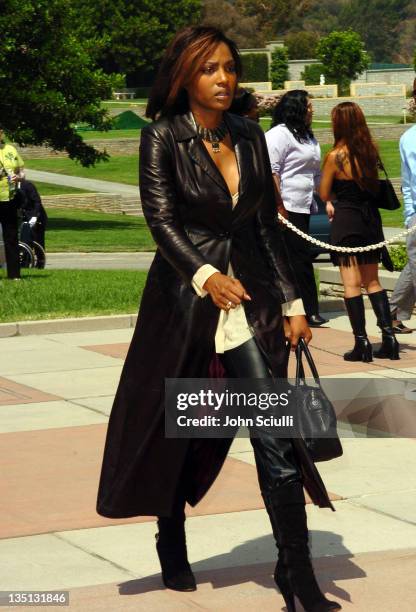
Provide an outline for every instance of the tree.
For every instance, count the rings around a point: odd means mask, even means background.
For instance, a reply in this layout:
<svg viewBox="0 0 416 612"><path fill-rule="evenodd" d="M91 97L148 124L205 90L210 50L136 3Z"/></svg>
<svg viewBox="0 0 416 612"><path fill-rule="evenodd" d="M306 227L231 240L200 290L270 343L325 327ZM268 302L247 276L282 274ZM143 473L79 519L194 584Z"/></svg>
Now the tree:
<svg viewBox="0 0 416 612"><path fill-rule="evenodd" d="M341 29L350 28L361 35L367 50L375 62L391 62L397 50L397 28L404 19L406 8L410 4L408 0L367 0L363 2L359 0L350 0L343 7L339 15L339 21Z"/></svg>
<svg viewBox="0 0 416 612"><path fill-rule="evenodd" d="M227 36L236 42L240 48L256 48L265 46L265 37L259 25L259 19L257 15L249 16L244 15L232 1L222 0L203 0L202 23L222 29Z"/></svg>
<svg viewBox="0 0 416 612"><path fill-rule="evenodd" d="M97 129L109 129L110 123L105 110L100 108L100 100L111 93L111 79L92 66L91 59L82 43L73 33L76 15L68 0L7 0L0 12L0 125L11 139L22 145L27 144L37 145L46 144L58 150L66 150L71 158L80 160L85 167L109 156L84 143L73 127L74 123L87 122Z"/></svg>
<svg viewBox="0 0 416 612"><path fill-rule="evenodd" d="M325 75L329 81L338 84L340 94L346 94L351 80L355 79L369 66L369 59L367 54L364 49L363 42L358 34L350 30L342 32L335 31L320 40L317 47L317 58L324 64Z"/></svg>
<svg viewBox="0 0 416 612"><path fill-rule="evenodd" d="M314 32L309 32L303 31L301 32L296 32L287 34L284 39L285 45L288 50L289 59L293 60L300 59L310 59L315 58L316 52L316 47L320 37Z"/></svg>
<svg viewBox="0 0 416 612"><path fill-rule="evenodd" d="M200 20L202 1L198 0L176 0L170 3L163 0L101 0L94 2L87 0L71 0L77 7L83 19L82 31L90 41L90 47L95 47L98 65L102 67L106 73L122 72L127 74L127 83L132 80L131 75L139 73L143 76L154 73L167 46L175 33L183 27L196 23Z"/></svg>
<svg viewBox="0 0 416 612"><path fill-rule="evenodd" d="M265 38L269 39L284 34L290 28L297 27L300 29L302 22L303 15L310 5L312 0L236 0L236 6L241 13L247 16L256 16L259 21L259 26L262 31Z"/></svg>
<svg viewBox="0 0 416 612"><path fill-rule="evenodd" d="M289 79L288 64L288 56L287 49L283 47L277 48L272 52L272 60L270 66L270 79L272 82L272 89L282 89L284 86L284 82Z"/></svg>

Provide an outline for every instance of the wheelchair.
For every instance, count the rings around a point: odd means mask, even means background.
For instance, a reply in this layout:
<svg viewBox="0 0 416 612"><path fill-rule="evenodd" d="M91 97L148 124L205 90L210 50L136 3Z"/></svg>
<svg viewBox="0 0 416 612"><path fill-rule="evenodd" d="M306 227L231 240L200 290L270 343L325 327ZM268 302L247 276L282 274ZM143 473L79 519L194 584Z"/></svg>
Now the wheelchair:
<svg viewBox="0 0 416 612"><path fill-rule="evenodd" d="M34 239L32 227L30 225L28 221L22 221L19 234L19 259L21 268L36 268L41 269L45 268L46 262L46 253L42 246Z"/></svg>

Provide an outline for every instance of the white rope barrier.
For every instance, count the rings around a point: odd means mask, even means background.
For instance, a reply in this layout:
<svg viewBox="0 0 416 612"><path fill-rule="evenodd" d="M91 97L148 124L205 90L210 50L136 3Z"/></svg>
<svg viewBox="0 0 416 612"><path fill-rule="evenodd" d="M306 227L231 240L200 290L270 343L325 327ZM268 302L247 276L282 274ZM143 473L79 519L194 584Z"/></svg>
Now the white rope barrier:
<svg viewBox="0 0 416 612"><path fill-rule="evenodd" d="M278 214L278 220L304 239L309 242L324 249L340 253L362 253L376 250L393 243L398 239L408 235L416 231L416 225L409 229L403 231L395 236L378 243L361 247L343 247L329 244L319 240L303 232L279 213Z"/></svg>

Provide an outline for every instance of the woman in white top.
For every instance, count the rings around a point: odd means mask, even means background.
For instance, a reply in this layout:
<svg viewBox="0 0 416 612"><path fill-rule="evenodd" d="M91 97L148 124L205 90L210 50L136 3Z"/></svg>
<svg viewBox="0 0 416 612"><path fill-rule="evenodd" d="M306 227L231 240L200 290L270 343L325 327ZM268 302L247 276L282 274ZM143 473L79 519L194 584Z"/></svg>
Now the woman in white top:
<svg viewBox="0 0 416 612"><path fill-rule="evenodd" d="M266 138L274 180L283 203L279 210L288 220L305 233L309 233L310 214L317 211L313 193L319 188L321 152L319 145L314 137L311 127L313 110L307 92L303 90L294 90L286 93L277 104L273 113L272 127L266 134ZM301 294L309 325L316 327L328 322L319 315L319 305L309 244L291 230L287 230L285 234L286 242Z"/></svg>

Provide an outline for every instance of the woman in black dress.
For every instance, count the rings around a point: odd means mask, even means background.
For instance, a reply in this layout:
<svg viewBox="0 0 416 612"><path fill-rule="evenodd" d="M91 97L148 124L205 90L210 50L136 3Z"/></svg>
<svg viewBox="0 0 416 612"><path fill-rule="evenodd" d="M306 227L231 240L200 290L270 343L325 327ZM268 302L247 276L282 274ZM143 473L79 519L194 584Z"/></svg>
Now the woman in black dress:
<svg viewBox="0 0 416 612"><path fill-rule="evenodd" d="M286 338L294 348L300 338L311 339L276 217L273 181L263 131L255 122L228 113L242 68L236 46L217 29L202 26L188 28L177 35L168 48L149 99L147 115L155 121L142 130L140 150L140 188L143 211L158 248L147 278L136 326L110 416L96 510L103 516L117 518L140 515L158 516L157 550L166 587L183 591L195 590L196 582L187 558L184 503L197 504L216 479L232 440L165 438L164 423L165 378L208 378L214 362L220 359L228 377L266 378L287 376ZM261 490L279 548L276 579L291 611L295 593L308 611L319 612L340 609L339 604L326 600L317 584L310 561L303 484L319 506L332 506L313 463L306 466L307 457L298 458L292 440L268 436L252 439Z"/></svg>
<svg viewBox="0 0 416 612"><path fill-rule="evenodd" d="M332 123L335 141L334 148L327 154L324 164L320 188L320 197L327 202L327 212L331 222L331 243L338 246L349 247L362 247L384 241L381 218L374 200L379 188L378 169L380 162L378 151L372 139L361 108L353 102L345 102L336 106L332 112ZM343 356L346 361L358 361L371 362L373 357L399 359L399 345L394 335L387 293L381 286L378 276L378 265L383 256L383 248L351 255L331 252L331 258L334 264L339 266L344 288L344 300L355 338L354 348ZM362 285L366 290L382 333L382 343L379 349L374 351L366 335L364 302L361 290Z"/></svg>

